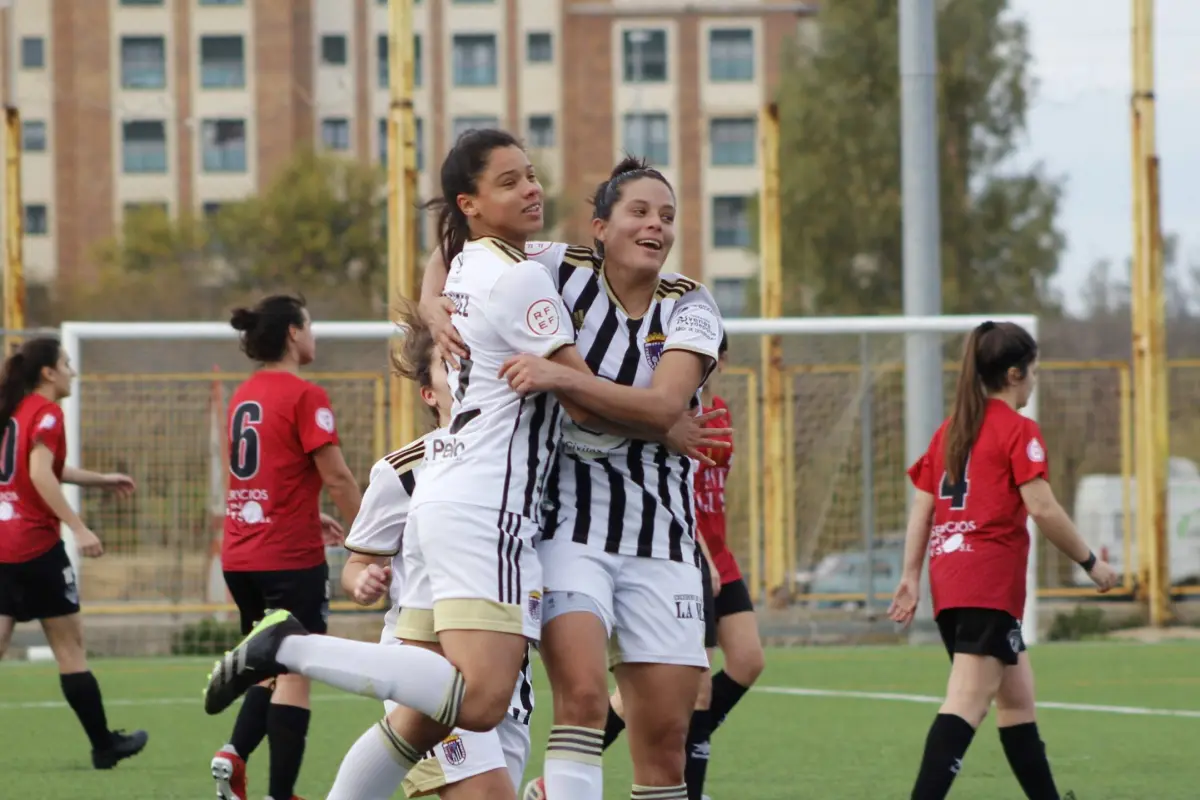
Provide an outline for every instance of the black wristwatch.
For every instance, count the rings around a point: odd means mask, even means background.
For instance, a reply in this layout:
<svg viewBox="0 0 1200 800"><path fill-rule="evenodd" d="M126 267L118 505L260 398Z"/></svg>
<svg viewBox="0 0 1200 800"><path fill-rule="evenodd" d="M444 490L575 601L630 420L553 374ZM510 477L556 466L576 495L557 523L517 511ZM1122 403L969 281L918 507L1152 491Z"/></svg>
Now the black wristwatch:
<svg viewBox="0 0 1200 800"><path fill-rule="evenodd" d="M1097 558L1093 552L1089 551L1089 555L1087 559L1079 563L1086 573L1090 573L1097 563Z"/></svg>

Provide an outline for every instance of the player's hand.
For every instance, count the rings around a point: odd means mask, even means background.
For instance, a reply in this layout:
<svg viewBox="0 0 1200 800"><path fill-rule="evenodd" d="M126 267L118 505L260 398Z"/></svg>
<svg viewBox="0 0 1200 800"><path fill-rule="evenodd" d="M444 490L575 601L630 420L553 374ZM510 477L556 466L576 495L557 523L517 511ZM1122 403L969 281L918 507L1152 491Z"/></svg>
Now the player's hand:
<svg viewBox="0 0 1200 800"><path fill-rule="evenodd" d="M101 486L105 489L113 492L122 497L128 497L136 490L136 482L129 476L119 473L107 473L102 476L102 481Z"/></svg>
<svg viewBox="0 0 1200 800"><path fill-rule="evenodd" d="M715 566L711 561L709 561L710 573L710 580L713 597L719 596L722 586L720 576Z"/></svg>
<svg viewBox="0 0 1200 800"><path fill-rule="evenodd" d="M1105 561L1101 560L1097 560L1092 569L1088 574L1096 585L1100 593L1105 593L1116 586L1120 580L1120 575L1114 568Z"/></svg>
<svg viewBox="0 0 1200 800"><path fill-rule="evenodd" d="M96 558L102 556L104 552L103 546L100 540L90 529L84 527L74 531L76 543L80 553L86 557L91 558Z"/></svg>
<svg viewBox="0 0 1200 800"><path fill-rule="evenodd" d="M522 354L509 358L501 367L497 376L507 380L511 388L521 396L541 392L555 391L563 385L565 376L569 376L572 370L540 357L529 354Z"/></svg>
<svg viewBox="0 0 1200 800"><path fill-rule="evenodd" d="M714 466L715 462L708 454L715 449L728 449L732 445L727 439L734 431L729 428L717 428L705 427L707 422L727 415L726 409L715 409L696 416L691 410L685 412L667 434L667 445L672 450L697 460L707 466ZM726 441L719 438L726 437Z"/></svg>
<svg viewBox="0 0 1200 800"><path fill-rule="evenodd" d="M418 309L421 318L429 328L444 359L455 369L459 368L459 357L468 358L471 352L452 323L451 316L455 309L453 301L442 296L435 299L421 302Z"/></svg>
<svg viewBox="0 0 1200 800"><path fill-rule="evenodd" d="M917 608L919 597L919 578L904 576L895 590L894 596L888 611L889 618L905 627L912 623Z"/></svg>
<svg viewBox="0 0 1200 800"><path fill-rule="evenodd" d="M324 513L320 513L320 519L323 542L325 546L330 547L341 546L344 542L344 530L341 524L337 520Z"/></svg>
<svg viewBox="0 0 1200 800"><path fill-rule="evenodd" d="M355 602L361 605L370 605L376 602L386 593L391 572L391 566L382 567L376 564L369 564L358 575L355 581L352 594Z"/></svg>

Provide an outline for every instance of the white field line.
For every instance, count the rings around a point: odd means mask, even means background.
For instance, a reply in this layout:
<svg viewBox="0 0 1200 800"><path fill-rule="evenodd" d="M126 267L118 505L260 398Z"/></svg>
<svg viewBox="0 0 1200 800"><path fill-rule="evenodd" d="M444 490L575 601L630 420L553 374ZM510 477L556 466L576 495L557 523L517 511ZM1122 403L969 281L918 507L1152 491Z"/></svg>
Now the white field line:
<svg viewBox="0 0 1200 800"><path fill-rule="evenodd" d="M817 689L813 688L764 686L754 688L753 692L778 695L902 702L937 705L943 703L943 698L927 695L900 693ZM1200 710L1174 709L1070 703L1042 701L1036 704L1041 709L1123 715L1188 718L1200 719ZM195 705L198 711L202 704L201 692L197 691L195 698L170 697L156 698L127 698L105 699L106 706L118 707ZM67 708L65 701L18 701L14 702L0 702L0 710L52 709ZM372 699L346 693L342 694L317 694L311 698L313 702L339 702Z"/></svg>

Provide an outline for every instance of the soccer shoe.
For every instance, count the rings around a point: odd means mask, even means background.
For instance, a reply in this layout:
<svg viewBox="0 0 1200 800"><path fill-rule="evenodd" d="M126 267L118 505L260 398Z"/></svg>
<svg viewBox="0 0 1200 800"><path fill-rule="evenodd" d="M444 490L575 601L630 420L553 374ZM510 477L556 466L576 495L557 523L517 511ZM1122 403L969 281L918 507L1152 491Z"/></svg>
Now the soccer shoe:
<svg viewBox="0 0 1200 800"><path fill-rule="evenodd" d="M226 709L250 688L258 683L286 672L285 668L274 659L284 638L290 635L307 635L303 626L287 610L271 610L236 647L215 663L204 694L204 708L209 715L215 715Z"/></svg>
<svg viewBox="0 0 1200 800"><path fill-rule="evenodd" d="M131 735L119 730L112 732L110 745L103 749L93 749L92 754L92 760L94 768L100 770L112 769L120 761L138 754L143 750L148 741L148 733L143 730L136 730Z"/></svg>
<svg viewBox="0 0 1200 800"><path fill-rule="evenodd" d="M220 800L247 800L246 764L240 756L225 750L220 750L214 756L211 763L211 773L216 785L216 797Z"/></svg>
<svg viewBox="0 0 1200 800"><path fill-rule="evenodd" d="M547 800L547 796L545 791L544 778L538 777L525 785L522 795L522 800Z"/></svg>

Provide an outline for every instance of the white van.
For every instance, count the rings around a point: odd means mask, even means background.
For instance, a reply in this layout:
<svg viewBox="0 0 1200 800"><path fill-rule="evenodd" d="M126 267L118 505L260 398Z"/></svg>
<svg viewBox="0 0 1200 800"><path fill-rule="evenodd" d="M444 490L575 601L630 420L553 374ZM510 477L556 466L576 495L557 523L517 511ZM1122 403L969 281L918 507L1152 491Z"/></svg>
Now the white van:
<svg viewBox="0 0 1200 800"><path fill-rule="evenodd" d="M1192 460L1172 457L1169 462L1168 507L1168 538L1171 584L1200 581L1200 469ZM1124 518L1122 478L1118 475L1092 474L1080 479L1076 494L1074 520L1080 533L1098 556L1105 559L1119 572L1124 571ZM1136 479L1130 480L1131 519L1136 523L1137 504ZM1091 582L1081 570L1076 570L1076 584L1090 586ZM1131 542L1132 569L1137 570L1136 537Z"/></svg>

